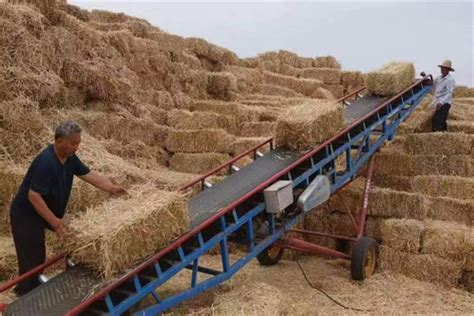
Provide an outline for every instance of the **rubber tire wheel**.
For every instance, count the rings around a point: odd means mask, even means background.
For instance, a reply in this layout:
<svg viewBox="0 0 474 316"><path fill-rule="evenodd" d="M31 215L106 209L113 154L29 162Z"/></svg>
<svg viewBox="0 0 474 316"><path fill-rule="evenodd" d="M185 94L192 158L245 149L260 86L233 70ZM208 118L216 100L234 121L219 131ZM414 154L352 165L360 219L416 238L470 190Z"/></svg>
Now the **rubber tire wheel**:
<svg viewBox="0 0 474 316"><path fill-rule="evenodd" d="M264 266L271 266L276 264L280 261L282 257L284 252L284 248L279 248L277 253L275 254L269 252L270 249L274 247L270 246L257 255L257 259L260 264Z"/></svg>
<svg viewBox="0 0 474 316"><path fill-rule="evenodd" d="M359 281L363 281L367 277L366 272L366 263L369 251L373 251L373 255L376 256L371 260L375 260L374 270L375 270L377 261L378 251L378 244L376 240L370 237L361 237L355 244L352 251L351 262L351 275L353 279Z"/></svg>

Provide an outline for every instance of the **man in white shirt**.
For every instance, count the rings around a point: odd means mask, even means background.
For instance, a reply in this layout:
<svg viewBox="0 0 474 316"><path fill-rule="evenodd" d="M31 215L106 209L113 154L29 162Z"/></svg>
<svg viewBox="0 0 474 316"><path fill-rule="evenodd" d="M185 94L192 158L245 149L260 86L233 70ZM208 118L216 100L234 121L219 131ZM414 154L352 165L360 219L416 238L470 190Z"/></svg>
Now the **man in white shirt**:
<svg viewBox="0 0 474 316"><path fill-rule="evenodd" d="M453 92L455 87L455 82L454 78L450 74L450 72L453 71L452 64L450 60L446 60L439 66L441 71L441 76L434 80L434 99L432 105L435 109L432 119L432 131L434 132L447 130L447 120L452 101Z"/></svg>

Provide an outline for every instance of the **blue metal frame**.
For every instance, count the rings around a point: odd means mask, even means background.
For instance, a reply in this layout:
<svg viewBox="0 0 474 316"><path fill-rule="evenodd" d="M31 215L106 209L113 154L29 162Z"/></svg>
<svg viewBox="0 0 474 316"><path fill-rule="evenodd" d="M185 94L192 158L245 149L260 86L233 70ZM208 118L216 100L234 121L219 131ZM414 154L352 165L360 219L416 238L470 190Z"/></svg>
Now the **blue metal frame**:
<svg viewBox="0 0 474 316"><path fill-rule="evenodd" d="M158 261L153 264L157 278L142 286L138 275L133 276L134 291L129 297L115 304L109 292L103 300L108 308L108 312L113 315L118 315L129 310L148 295L152 294L157 302L133 315L156 315L229 279L239 270L269 246L283 237L286 231L296 224L297 220L305 214L300 213L277 226L273 215L268 213L269 235L261 240L256 240L253 231L253 220L265 213L265 203L260 203L239 217L235 207L230 218L223 213L219 219L218 231L206 241L201 230L195 236L198 246L187 254L182 245L177 248L178 257L171 266L163 270ZM422 84L421 87L413 88L409 97L398 99L389 104L365 121L359 126L358 131L350 130L344 135L345 140L339 144L332 142L326 145L324 149L324 156L321 160L321 150L308 158L305 162L309 167L304 171L292 169L283 177L292 181L294 188L305 188L318 175L323 174L328 175L331 182L331 194L349 182L356 178L361 169L375 152L382 146L385 141L393 139L399 124L405 120L414 110L423 97L431 90L431 86ZM190 287L182 292L161 300L154 291L184 269L192 269ZM245 241L248 246L248 253L231 264L228 246L228 238L237 231L246 227ZM221 249L222 267L221 271L199 266L199 258L219 245ZM339 172L335 169L336 161L341 155L345 155L346 169ZM197 281L199 272L212 276L201 282ZM356 154L351 154L353 148L358 148Z"/></svg>

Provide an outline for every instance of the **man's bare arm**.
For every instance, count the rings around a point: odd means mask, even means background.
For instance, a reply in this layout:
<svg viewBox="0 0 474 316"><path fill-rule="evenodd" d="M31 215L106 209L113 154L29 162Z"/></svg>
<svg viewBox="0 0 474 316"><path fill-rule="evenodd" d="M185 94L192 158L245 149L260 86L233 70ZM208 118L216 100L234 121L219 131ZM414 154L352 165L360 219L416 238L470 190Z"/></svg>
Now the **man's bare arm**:
<svg viewBox="0 0 474 316"><path fill-rule="evenodd" d="M28 193L28 198L31 203L36 211L45 221L49 223L52 228L61 236L64 235L64 226L62 220L56 217L53 213L49 208L44 200L40 194L30 189Z"/></svg>
<svg viewBox="0 0 474 316"><path fill-rule="evenodd" d="M122 195L127 194L126 190L120 186L114 184L106 177L99 173L95 171L91 171L85 175L81 176L79 176L80 179L87 182L96 187L102 190L110 193L116 195Z"/></svg>

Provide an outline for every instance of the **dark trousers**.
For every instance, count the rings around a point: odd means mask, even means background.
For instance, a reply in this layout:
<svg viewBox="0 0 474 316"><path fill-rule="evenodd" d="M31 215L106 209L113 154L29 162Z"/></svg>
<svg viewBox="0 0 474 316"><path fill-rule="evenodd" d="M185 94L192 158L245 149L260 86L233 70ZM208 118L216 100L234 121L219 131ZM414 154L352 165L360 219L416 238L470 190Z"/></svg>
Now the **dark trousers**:
<svg viewBox="0 0 474 316"><path fill-rule="evenodd" d="M434 112L432 119L432 132L443 131L447 131L447 123L446 123L451 105L447 103L442 105L439 109Z"/></svg>
<svg viewBox="0 0 474 316"><path fill-rule="evenodd" d="M19 270L19 276L42 264L45 262L46 251L45 246L45 228L43 223L37 220L30 218L11 215L11 222L12 232L16 250ZM23 295L30 291L41 284L38 279L38 275L36 275L19 283L14 290L17 295Z"/></svg>

